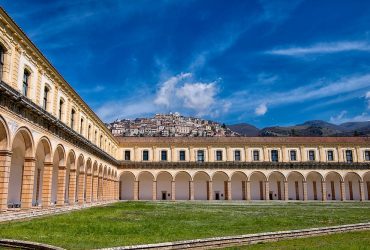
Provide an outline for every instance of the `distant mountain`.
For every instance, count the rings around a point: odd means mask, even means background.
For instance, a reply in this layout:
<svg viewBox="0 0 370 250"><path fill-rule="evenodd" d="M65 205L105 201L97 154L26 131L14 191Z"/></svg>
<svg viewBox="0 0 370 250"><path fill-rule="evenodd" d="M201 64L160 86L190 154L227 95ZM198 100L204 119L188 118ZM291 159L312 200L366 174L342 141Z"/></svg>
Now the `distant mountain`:
<svg viewBox="0 0 370 250"><path fill-rule="evenodd" d="M230 130L235 132L243 136L258 136L260 130L256 127L247 123L241 123L239 124L227 125L227 129L228 127Z"/></svg>

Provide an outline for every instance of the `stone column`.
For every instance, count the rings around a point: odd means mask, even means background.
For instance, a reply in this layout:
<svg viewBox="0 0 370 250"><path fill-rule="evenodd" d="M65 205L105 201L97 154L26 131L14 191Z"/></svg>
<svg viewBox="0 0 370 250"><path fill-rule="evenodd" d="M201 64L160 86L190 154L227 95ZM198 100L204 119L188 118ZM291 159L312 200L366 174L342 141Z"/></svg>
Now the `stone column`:
<svg viewBox="0 0 370 250"><path fill-rule="evenodd" d="M99 176L98 179L99 180L98 185L98 200L99 202L102 201L103 197L103 180L102 176Z"/></svg>
<svg viewBox="0 0 370 250"><path fill-rule="evenodd" d="M98 178L99 178L97 174L94 174L93 177L93 201L96 202L98 201Z"/></svg>
<svg viewBox="0 0 370 250"><path fill-rule="evenodd" d="M287 185L289 184L288 181L284 181L284 200L287 201L289 200L289 195L287 194L289 194L288 190L289 186Z"/></svg>
<svg viewBox="0 0 370 250"><path fill-rule="evenodd" d="M250 181L246 181L246 200L249 201L251 200L251 183Z"/></svg>
<svg viewBox="0 0 370 250"><path fill-rule="evenodd" d="M105 201L106 201L107 189L107 178L105 177L103 177L102 182L102 200Z"/></svg>
<svg viewBox="0 0 370 250"><path fill-rule="evenodd" d="M302 184L303 188L303 200L306 201L308 200L307 184L307 183L308 182L304 181L302 182L303 186Z"/></svg>
<svg viewBox="0 0 370 250"><path fill-rule="evenodd" d="M65 199L65 195L66 173L66 166L58 166L58 171L57 190L57 206L64 206Z"/></svg>
<svg viewBox="0 0 370 250"><path fill-rule="evenodd" d="M227 193L228 191L227 196L227 200L232 200L232 190L231 181L227 181Z"/></svg>
<svg viewBox="0 0 370 250"><path fill-rule="evenodd" d="M23 175L21 197L21 208L24 209L28 209L32 207L33 190L34 184L35 161L35 157L25 157L24 162Z"/></svg>
<svg viewBox="0 0 370 250"><path fill-rule="evenodd" d="M139 200L139 181L136 181L135 179L134 184L134 189L133 187L134 196L133 198L135 199L133 200L137 200L135 201Z"/></svg>
<svg viewBox="0 0 370 250"><path fill-rule="evenodd" d="M174 202L176 199L176 187L175 183L176 185L175 181L172 181L171 184L171 198Z"/></svg>
<svg viewBox="0 0 370 250"><path fill-rule="evenodd" d="M189 186L190 196L190 200L194 200L194 182L193 181L189 181Z"/></svg>
<svg viewBox="0 0 370 250"><path fill-rule="evenodd" d="M50 162L44 162L43 176L42 187L42 207L44 207L45 208L50 206L51 204L51 198L52 182L52 178L53 164Z"/></svg>
<svg viewBox="0 0 370 250"><path fill-rule="evenodd" d="M86 201L87 203L91 203L92 201L92 173L87 173L86 184Z"/></svg>
<svg viewBox="0 0 370 250"><path fill-rule="evenodd" d="M69 198L69 204L71 205L75 204L76 200L76 169L70 169L69 178L69 192L68 196Z"/></svg>
<svg viewBox="0 0 370 250"><path fill-rule="evenodd" d="M267 200L268 202L269 198L269 182L267 181L265 181L265 200Z"/></svg>
<svg viewBox="0 0 370 250"><path fill-rule="evenodd" d="M80 205L84 204L85 200L84 202L85 183L85 173L86 172L82 171L79 173L78 180L78 204Z"/></svg>
<svg viewBox="0 0 370 250"><path fill-rule="evenodd" d="M10 151L0 151L0 213L7 210L8 206L7 205L8 192L9 186L9 180L10 172L11 158L12 152Z"/></svg>
<svg viewBox="0 0 370 250"><path fill-rule="evenodd" d="M365 196L364 187L364 183L363 181L359 181L360 195L360 201L365 201Z"/></svg>
<svg viewBox="0 0 370 250"><path fill-rule="evenodd" d="M326 184L326 183L323 179L321 182L322 196L322 201L326 201L327 199Z"/></svg>
<svg viewBox="0 0 370 250"><path fill-rule="evenodd" d="M209 200L213 200L213 188L212 181L208 181L208 188L207 193L208 191L208 196Z"/></svg>
<svg viewBox="0 0 370 250"><path fill-rule="evenodd" d="M152 199L153 201L157 200L157 181L153 181L152 186Z"/></svg>
<svg viewBox="0 0 370 250"><path fill-rule="evenodd" d="M345 187L345 183L344 181L340 181L340 187L341 197L341 201L345 201L346 200Z"/></svg>

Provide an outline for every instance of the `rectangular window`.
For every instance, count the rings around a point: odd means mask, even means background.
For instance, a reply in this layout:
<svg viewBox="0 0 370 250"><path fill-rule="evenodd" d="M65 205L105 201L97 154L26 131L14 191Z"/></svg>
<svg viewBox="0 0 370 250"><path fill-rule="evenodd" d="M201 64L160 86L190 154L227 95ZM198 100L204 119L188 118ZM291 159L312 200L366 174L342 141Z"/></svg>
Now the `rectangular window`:
<svg viewBox="0 0 370 250"><path fill-rule="evenodd" d="M130 161L131 160L130 157L130 152L131 154L130 150L125 150L125 152L124 157L125 161Z"/></svg>
<svg viewBox="0 0 370 250"><path fill-rule="evenodd" d="M23 87L22 91L24 92L22 92L24 96L27 96L28 92L29 82L30 73L26 70L24 70L23 81Z"/></svg>
<svg viewBox="0 0 370 250"><path fill-rule="evenodd" d="M330 151L327 151L327 157L328 161L334 161L334 152L332 150L328 150Z"/></svg>
<svg viewBox="0 0 370 250"><path fill-rule="evenodd" d="M292 161L296 161L297 159L297 154L296 150L291 150L290 153L290 160Z"/></svg>
<svg viewBox="0 0 370 250"><path fill-rule="evenodd" d="M309 153L309 161L315 161L315 151L313 150L309 150L308 155Z"/></svg>
<svg viewBox="0 0 370 250"><path fill-rule="evenodd" d="M63 108L63 104L64 104L63 100L60 100L59 105L59 120L62 120Z"/></svg>
<svg viewBox="0 0 370 250"><path fill-rule="evenodd" d="M370 151L368 150L366 150L365 153L365 161L370 161Z"/></svg>
<svg viewBox="0 0 370 250"><path fill-rule="evenodd" d="M71 128L73 129L74 128L75 118L75 112L73 109L71 112Z"/></svg>
<svg viewBox="0 0 370 250"><path fill-rule="evenodd" d="M149 159L149 151L148 150L144 150L143 152L142 159L144 161L148 161Z"/></svg>
<svg viewBox="0 0 370 250"><path fill-rule="evenodd" d="M167 150L162 150L161 153L161 161L167 161Z"/></svg>
<svg viewBox="0 0 370 250"><path fill-rule="evenodd" d="M222 151L221 150L217 150L216 153L216 160L218 161L222 161Z"/></svg>
<svg viewBox="0 0 370 250"><path fill-rule="evenodd" d="M271 161L274 162L278 162L278 150L271 150Z"/></svg>
<svg viewBox="0 0 370 250"><path fill-rule="evenodd" d="M43 107L44 108L42 109L47 110L47 108L48 98L49 90L46 86L44 89Z"/></svg>
<svg viewBox="0 0 370 250"><path fill-rule="evenodd" d="M258 150L254 150L253 153L253 160L255 161L259 161L260 159L259 155L259 151Z"/></svg>
<svg viewBox="0 0 370 250"><path fill-rule="evenodd" d="M0 81L2 80L4 65L4 56L5 52L4 48L0 45Z"/></svg>
<svg viewBox="0 0 370 250"><path fill-rule="evenodd" d="M204 162L204 150L198 150L197 153L197 161L200 162Z"/></svg>
<svg viewBox="0 0 370 250"><path fill-rule="evenodd" d="M179 160L181 161L185 161L185 152L186 151L182 150L180 151L179 152Z"/></svg>
<svg viewBox="0 0 370 250"><path fill-rule="evenodd" d="M80 134L83 134L84 121L81 117L80 126Z"/></svg>
<svg viewBox="0 0 370 250"><path fill-rule="evenodd" d="M351 163L353 162L353 159L352 150L346 150L346 162Z"/></svg>
<svg viewBox="0 0 370 250"><path fill-rule="evenodd" d="M240 150L235 150L234 153L234 160L236 161L240 161L241 159L241 154Z"/></svg>

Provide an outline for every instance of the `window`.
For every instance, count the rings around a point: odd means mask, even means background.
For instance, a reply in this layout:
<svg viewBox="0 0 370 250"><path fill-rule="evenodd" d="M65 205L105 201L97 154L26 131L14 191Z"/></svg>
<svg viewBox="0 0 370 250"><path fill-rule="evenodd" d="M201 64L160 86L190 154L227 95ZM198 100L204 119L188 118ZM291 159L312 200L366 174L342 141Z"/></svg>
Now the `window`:
<svg viewBox="0 0 370 250"><path fill-rule="evenodd" d="M144 150L143 152L142 159L144 161L148 161L149 159L149 151L148 150Z"/></svg>
<svg viewBox="0 0 370 250"><path fill-rule="evenodd" d="M308 153L309 157L309 161L315 161L315 151L313 150L309 150Z"/></svg>
<svg viewBox="0 0 370 250"><path fill-rule="evenodd" d="M291 150L290 153L290 160L292 161L296 161L297 159L297 154L296 150Z"/></svg>
<svg viewBox="0 0 370 250"><path fill-rule="evenodd" d="M100 145L99 143L101 149L103 141L103 136L101 134L100 139Z"/></svg>
<svg viewBox="0 0 370 250"><path fill-rule="evenodd" d="M365 161L370 161L370 151L368 150L367 150L363 153L365 153Z"/></svg>
<svg viewBox="0 0 370 250"><path fill-rule="evenodd" d="M62 120L63 110L64 101L62 100L60 100L59 103L59 120Z"/></svg>
<svg viewBox="0 0 370 250"><path fill-rule="evenodd" d="M130 161L130 152L131 154L130 150L125 150L124 156L124 160L126 161Z"/></svg>
<svg viewBox="0 0 370 250"><path fill-rule="evenodd" d="M47 87L45 87L44 90L43 106L43 109L46 110L47 110L48 99L49 93L49 88Z"/></svg>
<svg viewBox="0 0 370 250"><path fill-rule="evenodd" d="M83 134L83 132L84 120L85 119L81 118L80 123L80 134Z"/></svg>
<svg viewBox="0 0 370 250"><path fill-rule="evenodd" d="M73 129L74 128L75 118L75 112L76 114L75 110L72 109L71 114L71 128Z"/></svg>
<svg viewBox="0 0 370 250"><path fill-rule="evenodd" d="M327 160L330 161L334 161L334 152L332 150L328 150L330 151L327 151Z"/></svg>
<svg viewBox="0 0 370 250"><path fill-rule="evenodd" d="M30 72L26 70L24 70L23 79L23 85L22 92L24 96L27 96L28 92L29 84Z"/></svg>
<svg viewBox="0 0 370 250"><path fill-rule="evenodd" d="M89 125L88 128L88 140L90 140L91 136L91 125Z"/></svg>
<svg viewBox="0 0 370 250"><path fill-rule="evenodd" d="M352 150L346 150L346 162L351 163L353 162L353 159Z"/></svg>
<svg viewBox="0 0 370 250"><path fill-rule="evenodd" d="M240 150L235 150L234 153L234 161L240 161L241 159L241 154Z"/></svg>
<svg viewBox="0 0 370 250"><path fill-rule="evenodd" d="M217 150L216 153L216 160L218 161L222 161L222 151L221 150Z"/></svg>
<svg viewBox="0 0 370 250"><path fill-rule="evenodd" d="M180 151L179 152L179 160L181 161L185 161L185 152L186 151L182 150Z"/></svg>
<svg viewBox="0 0 370 250"><path fill-rule="evenodd" d="M161 161L167 161L167 150L162 150L161 153Z"/></svg>
<svg viewBox="0 0 370 250"><path fill-rule="evenodd" d="M253 153L253 160L255 161L259 161L260 159L259 155L259 151L258 150L254 150Z"/></svg>
<svg viewBox="0 0 370 250"><path fill-rule="evenodd" d="M274 162L278 162L278 151L276 150L271 150L271 161Z"/></svg>
<svg viewBox="0 0 370 250"><path fill-rule="evenodd" d="M4 58L5 52L4 48L0 45L0 82L2 79L4 67L4 60L5 62Z"/></svg>
<svg viewBox="0 0 370 250"><path fill-rule="evenodd" d="M204 150L198 150L197 153L197 161L200 162L204 162Z"/></svg>

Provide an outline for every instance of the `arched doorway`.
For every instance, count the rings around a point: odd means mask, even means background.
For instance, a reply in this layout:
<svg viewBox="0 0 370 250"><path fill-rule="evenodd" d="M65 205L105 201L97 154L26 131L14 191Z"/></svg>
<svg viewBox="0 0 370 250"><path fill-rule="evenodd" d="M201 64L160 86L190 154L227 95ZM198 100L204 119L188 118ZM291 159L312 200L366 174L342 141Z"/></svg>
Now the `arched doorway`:
<svg viewBox="0 0 370 250"><path fill-rule="evenodd" d="M308 173L306 178L307 184L307 196L308 200L323 200L323 186L322 188L323 182L323 178L321 174L315 171L311 171L313 172Z"/></svg>
<svg viewBox="0 0 370 250"><path fill-rule="evenodd" d="M211 188L209 183L210 181L210 177L207 173L203 172L197 172L194 176L193 180L194 186L194 199L197 200L208 200L212 197L209 197L210 191L211 193Z"/></svg>
<svg viewBox="0 0 370 250"><path fill-rule="evenodd" d="M59 180L63 180L62 182L58 181L58 175L62 173L59 170L60 166L65 168L65 153L64 148L60 145L58 145L54 153L53 162L52 179L51 198L51 202L52 204L56 204L58 199L58 195L62 195L64 199L64 184L65 186L64 180L64 176Z"/></svg>
<svg viewBox="0 0 370 250"><path fill-rule="evenodd" d="M134 187L135 177L133 173L129 172L123 172L120 177L120 195L119 199L122 200L134 200Z"/></svg>
<svg viewBox="0 0 370 250"><path fill-rule="evenodd" d="M345 188L346 200L361 200L361 193L360 186L361 178L357 173L351 172L346 174L344 180L345 184Z"/></svg>
<svg viewBox="0 0 370 250"><path fill-rule="evenodd" d="M157 188L157 200L171 200L173 194L172 193L172 179L173 181L172 175L168 172L167 172L163 171L165 172L160 172L157 176L156 180Z"/></svg>
<svg viewBox="0 0 370 250"><path fill-rule="evenodd" d="M73 188L71 183L75 183L75 174L72 174L72 173L75 169L75 154L73 150L71 150L68 155L66 167L65 187L64 197L65 203L70 204L74 203L74 198L72 195L70 198L70 189ZM71 202L70 200L71 198Z"/></svg>
<svg viewBox="0 0 370 250"><path fill-rule="evenodd" d="M288 183L288 200L304 200L304 178L302 174L296 171L291 171L293 172L290 172L287 179Z"/></svg>
<svg viewBox="0 0 370 250"><path fill-rule="evenodd" d="M9 164L11 160L11 156L9 148L9 141L10 139L8 131L9 131L5 121L0 114L0 152L3 163L6 163L2 166L4 172L9 172L10 170L10 166ZM0 192L4 193L0 197L0 212L2 211L6 211L8 207L8 198L6 194L8 193L8 181L9 176L7 175L4 175L0 176L0 181L2 184L0 188Z"/></svg>
<svg viewBox="0 0 370 250"><path fill-rule="evenodd" d="M243 172L237 171L232 174L231 181L232 200L246 200L247 198L247 176Z"/></svg>
<svg viewBox="0 0 370 250"><path fill-rule="evenodd" d="M268 179L269 183L269 200L283 200L285 199L284 192L285 188L284 185L285 179L284 175L281 172L275 171L270 174Z"/></svg>
<svg viewBox="0 0 370 250"><path fill-rule="evenodd" d="M253 172L250 177L250 189L251 200L265 200L266 198L266 176L261 172Z"/></svg>
<svg viewBox="0 0 370 250"><path fill-rule="evenodd" d="M153 182L154 178L152 174L150 172L144 171L146 172L141 172L138 177L139 185L139 200L152 200L153 198Z"/></svg>
<svg viewBox="0 0 370 250"><path fill-rule="evenodd" d="M326 175L325 180L326 184L327 200L341 200L341 184L342 178L339 173L335 172L330 172Z"/></svg>
<svg viewBox="0 0 370 250"><path fill-rule="evenodd" d="M176 200L190 200L190 186L191 178L190 174L184 171L180 171L182 172L178 172L175 177L175 181L176 191L175 190L176 195L175 196Z"/></svg>
<svg viewBox="0 0 370 250"><path fill-rule="evenodd" d="M219 171L217 171L212 177L212 186L213 190L211 190L213 197L214 200L229 200L231 195L231 187L229 182L229 178L227 174L223 172Z"/></svg>

